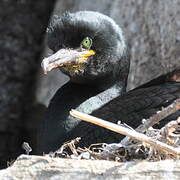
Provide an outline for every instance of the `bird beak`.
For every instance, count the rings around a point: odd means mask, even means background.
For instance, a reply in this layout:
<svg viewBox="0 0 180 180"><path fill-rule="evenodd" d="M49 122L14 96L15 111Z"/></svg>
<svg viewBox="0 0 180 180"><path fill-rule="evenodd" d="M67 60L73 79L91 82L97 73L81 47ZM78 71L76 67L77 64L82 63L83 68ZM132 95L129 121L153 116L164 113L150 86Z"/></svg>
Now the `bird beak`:
<svg viewBox="0 0 180 180"><path fill-rule="evenodd" d="M80 51L71 49L61 49L54 54L46 58L44 58L41 64L42 68L43 68L44 74L45 74L55 68L60 67L66 67L68 65L77 65L86 63L89 57L95 54L95 51L93 50L84 50Z"/></svg>

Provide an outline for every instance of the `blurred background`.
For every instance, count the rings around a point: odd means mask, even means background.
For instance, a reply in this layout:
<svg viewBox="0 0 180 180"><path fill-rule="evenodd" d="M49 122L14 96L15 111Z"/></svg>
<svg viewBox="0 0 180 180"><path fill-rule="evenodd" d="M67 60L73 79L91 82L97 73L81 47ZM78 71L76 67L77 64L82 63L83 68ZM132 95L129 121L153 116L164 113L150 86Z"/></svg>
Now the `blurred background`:
<svg viewBox="0 0 180 180"><path fill-rule="evenodd" d="M7 160L11 160L23 152L21 147L22 141L27 141L33 149L33 153L36 153L36 136L38 129L39 123L42 118L49 101L59 87L69 79L57 70L52 71L47 75L43 75L40 65L43 58L51 53L46 44L45 32L51 15L54 14L60 15L66 11L74 12L81 10L91 10L103 13L111 17L120 25L123 30L130 47L131 59L131 65L128 83L128 90L136 87L158 76L174 69L180 62L180 0L166 0L162 1L158 0L150 0L146 1L142 0L72 0L45 1L41 0L35 2L26 0L2 0L0 3L0 30L1 34L0 43L0 133L0 166L3 167Z"/></svg>

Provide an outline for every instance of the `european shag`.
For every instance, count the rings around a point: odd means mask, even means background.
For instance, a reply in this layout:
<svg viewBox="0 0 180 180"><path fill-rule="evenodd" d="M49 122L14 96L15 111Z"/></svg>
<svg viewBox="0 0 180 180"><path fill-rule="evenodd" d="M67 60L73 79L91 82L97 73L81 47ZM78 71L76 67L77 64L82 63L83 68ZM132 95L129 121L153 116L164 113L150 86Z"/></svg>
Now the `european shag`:
<svg viewBox="0 0 180 180"><path fill-rule="evenodd" d="M168 105L174 100L180 97L180 82L165 82L164 76L141 87L126 93L126 87L130 61L128 49L122 30L111 18L98 12L84 11L74 13L66 13L59 17L55 16L52 20L47 31L49 48L53 50L54 54L43 60L42 65L45 73L54 68L58 68L64 73L70 77L69 82L59 89L51 100L41 127L41 131L39 141L39 147L41 152L46 152L53 151L60 147L63 143L77 137L81 137L80 146L87 146L93 143L102 142L108 143L119 142L123 136L112 132L106 129L75 119L68 114L71 109L76 109L82 112L95 115L100 118L116 123L120 121L134 128L138 126L143 118L147 118L159 110L159 109ZM178 111L173 117L180 115Z"/></svg>

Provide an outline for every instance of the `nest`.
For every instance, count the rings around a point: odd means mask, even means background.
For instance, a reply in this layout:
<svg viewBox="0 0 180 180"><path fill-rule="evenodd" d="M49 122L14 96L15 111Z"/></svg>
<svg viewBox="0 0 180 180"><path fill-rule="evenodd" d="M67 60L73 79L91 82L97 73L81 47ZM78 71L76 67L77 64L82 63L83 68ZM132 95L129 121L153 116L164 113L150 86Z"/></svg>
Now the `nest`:
<svg viewBox="0 0 180 180"><path fill-rule="evenodd" d="M65 143L56 151L48 154L48 156L53 157L73 158L73 159L110 160L121 162L136 160L140 160L144 159L150 161L156 161L168 159L178 159L180 155L180 118L171 121L164 126L160 129L156 129L152 128L152 126L171 114L179 110L180 110L180 99L178 99L172 103L172 104L158 112L154 115L148 119L143 119L141 125L137 129L133 129L126 125L122 124L114 124L98 118L73 110L71 110L70 114L75 117L85 121L93 123L122 134L127 136L119 143L106 144L106 143L93 144L87 148L79 148L78 144L81 139L79 137L73 140L69 141Z"/></svg>

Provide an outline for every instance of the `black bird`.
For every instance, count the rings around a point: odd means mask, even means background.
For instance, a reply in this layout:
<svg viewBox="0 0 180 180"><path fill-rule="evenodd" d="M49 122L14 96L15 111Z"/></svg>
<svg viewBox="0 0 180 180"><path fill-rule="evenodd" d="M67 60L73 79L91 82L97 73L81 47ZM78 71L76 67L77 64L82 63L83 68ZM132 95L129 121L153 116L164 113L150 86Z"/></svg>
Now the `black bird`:
<svg viewBox="0 0 180 180"><path fill-rule="evenodd" d="M129 70L130 59L127 44L121 29L112 19L107 16L97 12L87 11L81 11L74 13L66 13L59 17L55 16L52 20L47 31L49 48L55 51L53 55L43 60L42 65L45 73L57 67L64 73L70 77L70 81L58 90L52 99L50 103L41 126L39 142L39 148L40 152L46 152L53 151L60 147L63 143L77 137L81 137L80 146L87 146L93 143L102 142L110 143L115 142L119 142L123 136L97 126L83 122L74 118L69 115L70 109L76 109L82 112L88 113L115 123L119 120L135 128L140 124L142 119L149 117L163 107L167 106L174 100L180 97L180 82L167 82L166 77L163 76L141 87L126 93L126 87ZM178 111L173 118L176 118L180 113ZM165 121L169 119L167 117Z"/></svg>

